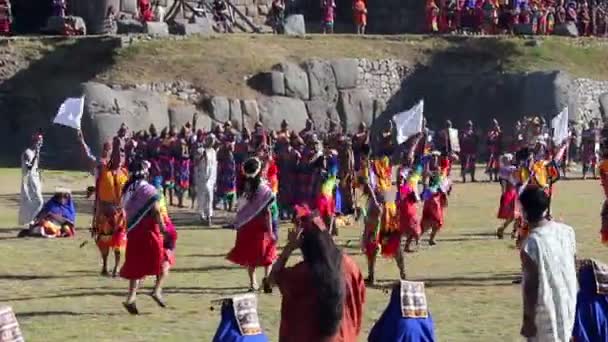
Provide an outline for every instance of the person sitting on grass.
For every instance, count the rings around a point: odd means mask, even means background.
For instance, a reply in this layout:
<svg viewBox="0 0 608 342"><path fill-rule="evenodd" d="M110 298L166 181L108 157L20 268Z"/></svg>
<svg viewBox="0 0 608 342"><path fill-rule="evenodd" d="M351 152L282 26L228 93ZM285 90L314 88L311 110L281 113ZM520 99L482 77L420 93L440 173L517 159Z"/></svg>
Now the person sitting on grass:
<svg viewBox="0 0 608 342"><path fill-rule="evenodd" d="M55 192L54 196L48 201L45 204L38 214L29 228L24 230L19 233L19 237L29 236L33 236L49 238L62 237L73 237L75 233L74 225L75 226L76 211L72 199L70 190L62 188L58 188Z"/></svg>
<svg viewBox="0 0 608 342"><path fill-rule="evenodd" d="M288 233L288 242L269 275L269 284L278 286L282 296L279 342L340 341L356 341L361 330L363 310L366 292L363 277L357 265L352 258L340 251L334 242L323 220L316 214L311 213L307 207L296 206L294 220L295 227ZM304 260L291 267L285 267L295 249L300 249Z"/></svg>

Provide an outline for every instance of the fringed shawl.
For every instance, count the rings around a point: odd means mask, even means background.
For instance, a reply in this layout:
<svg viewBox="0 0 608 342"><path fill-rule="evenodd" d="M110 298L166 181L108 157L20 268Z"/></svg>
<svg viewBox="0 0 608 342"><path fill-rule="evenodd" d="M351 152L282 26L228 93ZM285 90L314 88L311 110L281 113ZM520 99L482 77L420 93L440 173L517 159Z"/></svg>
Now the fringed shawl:
<svg viewBox="0 0 608 342"><path fill-rule="evenodd" d="M248 199L243 198L244 202L240 203L234 222L235 230L245 225L271 204L275 200L275 196L270 188L266 183L261 183L253 197Z"/></svg>
<svg viewBox="0 0 608 342"><path fill-rule="evenodd" d="M129 186L123 197L123 206L125 211L127 222L127 228L129 232L132 229L148 214L155 204L160 198L156 189L156 188L145 181L139 181Z"/></svg>

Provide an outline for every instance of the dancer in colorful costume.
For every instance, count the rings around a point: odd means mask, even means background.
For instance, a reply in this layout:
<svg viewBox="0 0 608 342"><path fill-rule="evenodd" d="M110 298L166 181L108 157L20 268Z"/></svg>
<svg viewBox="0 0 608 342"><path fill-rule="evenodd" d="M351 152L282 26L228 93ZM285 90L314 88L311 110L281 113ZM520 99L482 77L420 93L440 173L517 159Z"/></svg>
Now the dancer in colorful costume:
<svg viewBox="0 0 608 342"><path fill-rule="evenodd" d="M125 262L120 272L121 277L129 280L129 289L127 298L123 305L128 312L134 315L139 313L136 303L136 298L139 282L147 276L155 276L156 280L154 288L150 296L161 307L166 307L162 294L162 284L165 278L169 262L163 243L163 237L166 233L166 224L168 216L163 216L160 192L152 185L147 182L149 163L138 160L132 169L133 173L124 189L123 203L128 229L128 238L126 251Z"/></svg>
<svg viewBox="0 0 608 342"><path fill-rule="evenodd" d="M513 155L508 153L501 157L501 165L499 173L499 178L501 186L501 190L500 204L497 216L497 218L505 221L497 230L496 234L499 239L503 239L505 231L509 225L515 222L515 220L520 218L520 212L517 197L518 197L517 184L517 167L513 165ZM516 225L514 224L512 236L514 236L516 232Z"/></svg>
<svg viewBox="0 0 608 342"><path fill-rule="evenodd" d="M336 206L338 202L336 196L340 194L337 190L338 160L336 151L332 149L326 148L324 155L324 166L323 177L315 206L328 229L332 235L337 236L338 234L337 228L335 224Z"/></svg>
<svg viewBox="0 0 608 342"><path fill-rule="evenodd" d="M175 162L175 186L174 190L178 200L178 207L182 208L184 207L183 202L185 194L190 188L190 176L191 164L189 146L187 140L188 131L184 127L178 139L176 139L175 154L174 158Z"/></svg>
<svg viewBox="0 0 608 342"><path fill-rule="evenodd" d="M450 160L446 158L440 158L441 153L437 151L433 151L430 155L423 157L423 163L425 166L425 181L423 182L425 187L421 196L424 201L421 223L422 227L422 234L428 230L431 229L429 245L433 246L436 245L436 234L440 231L444 224L444 210L447 206L447 197L451 191L451 183L448 177L448 171L450 167Z"/></svg>
<svg viewBox="0 0 608 342"><path fill-rule="evenodd" d="M363 250L367 257L368 265L368 277L365 281L369 284L374 284L375 278L375 267L377 256L381 255L394 258L398 266L400 278L405 280L405 269L403 253L400 244L402 233L399 228L399 222L396 205L394 199L390 198L390 191L392 187L392 169L389 157L385 156L378 159L368 160L365 156L361 167L368 167L367 178L360 179L364 188L364 192L368 198L368 207L365 218L362 246Z"/></svg>
<svg viewBox="0 0 608 342"><path fill-rule="evenodd" d="M407 147L406 154L404 157L403 166L399 168L397 182L397 192L398 190L397 204L400 228L406 238L404 251L409 253L414 251L411 247L411 243L415 242L418 247L420 237L422 233L420 222L418 218L418 203L420 199L418 192L418 185L422 180L423 166L420 162L420 157L418 164L414 164L416 153L420 143L424 140L425 134L416 134L410 138L404 143Z"/></svg>
<svg viewBox="0 0 608 342"><path fill-rule="evenodd" d="M581 136L581 140L583 171L583 179L587 179L587 174L590 170L595 180L596 177L596 168L598 159L600 130L596 128L596 121L589 121L589 128L583 131Z"/></svg>
<svg viewBox="0 0 608 342"><path fill-rule="evenodd" d="M276 242L271 221L270 207L276 199L271 189L262 179L262 162L257 158L250 158L244 163L242 172L245 178L243 182L243 195L240 201L234 223L237 232L234 246L227 256L229 261L247 268L249 279L250 291L256 290L258 286L255 277L255 268L261 266L265 269L264 291L271 291L266 280L271 266L276 257Z"/></svg>
<svg viewBox="0 0 608 342"><path fill-rule="evenodd" d="M498 181L499 159L502 152L502 146L503 134L499 124L497 120L493 118L493 127L488 133L486 138L486 142L488 150L489 156L488 162L486 168L486 173L489 175L490 181Z"/></svg>
<svg viewBox="0 0 608 342"><path fill-rule="evenodd" d="M48 238L63 237L71 237L75 235L75 228L76 211L72 199L70 189L57 188L53 197L48 201L44 205L36 217L32 225L24 232L19 236L39 236Z"/></svg>
<svg viewBox="0 0 608 342"><path fill-rule="evenodd" d="M110 251L114 251L115 262L112 275L116 277L121 257L121 252L126 244L126 222L122 205L122 196L123 188L128 180L129 173L124 164L125 157L119 136L115 137L112 144L110 159L107 163L93 156L83 137L81 132L79 132L80 143L90 161L95 165L96 185L96 195L94 205L93 221L91 231L102 256L102 266L101 275L108 276L107 259Z"/></svg>

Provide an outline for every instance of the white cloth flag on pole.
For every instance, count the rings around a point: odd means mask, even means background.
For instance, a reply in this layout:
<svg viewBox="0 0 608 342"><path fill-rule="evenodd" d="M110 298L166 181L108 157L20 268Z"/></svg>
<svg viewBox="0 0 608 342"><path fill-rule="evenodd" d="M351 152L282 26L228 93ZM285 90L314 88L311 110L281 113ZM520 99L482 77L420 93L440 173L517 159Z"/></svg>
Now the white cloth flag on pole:
<svg viewBox="0 0 608 342"><path fill-rule="evenodd" d="M557 116L552 119L551 124L553 131L553 141L557 147L560 145L568 138L568 123L569 119L568 114L568 109L566 106Z"/></svg>
<svg viewBox="0 0 608 342"><path fill-rule="evenodd" d="M53 123L62 125L73 128L77 130L81 130L81 121L83 113L84 105L84 97L79 98L68 98L62 103L54 120L53 119Z"/></svg>
<svg viewBox="0 0 608 342"><path fill-rule="evenodd" d="M417 133L422 132L424 103L422 99L420 102L410 109L406 111L397 114L393 116L393 120L395 124L397 135L397 143L401 144L407 140L407 138Z"/></svg>

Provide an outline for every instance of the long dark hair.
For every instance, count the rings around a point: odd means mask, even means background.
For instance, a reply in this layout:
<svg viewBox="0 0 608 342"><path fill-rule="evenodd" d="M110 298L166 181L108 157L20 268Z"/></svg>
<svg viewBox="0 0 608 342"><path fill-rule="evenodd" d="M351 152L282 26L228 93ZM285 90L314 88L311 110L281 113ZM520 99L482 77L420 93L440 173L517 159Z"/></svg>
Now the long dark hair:
<svg viewBox="0 0 608 342"><path fill-rule="evenodd" d="M304 230L302 240L301 249L304 261L308 264L311 270L314 284L318 292L318 309L319 331L322 337L329 337L334 335L338 331L343 315L344 306L345 288L344 279L342 269L342 254L333 241L329 234L318 229L313 228Z"/></svg>
<svg viewBox="0 0 608 342"><path fill-rule="evenodd" d="M245 174L252 174L258 169L262 167L261 162L256 158L248 158L243 165L242 170L237 170L238 172L242 172L244 180L241 183L241 187L237 191L239 196L245 196L245 198L250 199L254 198L257 191L261 183L261 172L260 170L256 176L250 177L245 176Z"/></svg>

